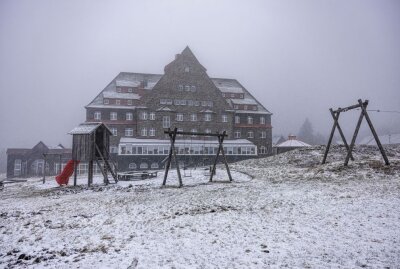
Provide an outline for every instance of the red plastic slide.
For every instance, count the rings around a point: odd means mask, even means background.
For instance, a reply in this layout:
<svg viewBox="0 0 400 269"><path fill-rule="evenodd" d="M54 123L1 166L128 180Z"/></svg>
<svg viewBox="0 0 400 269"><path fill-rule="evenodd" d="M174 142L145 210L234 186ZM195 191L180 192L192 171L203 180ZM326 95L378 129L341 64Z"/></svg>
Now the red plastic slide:
<svg viewBox="0 0 400 269"><path fill-rule="evenodd" d="M57 177L56 175L56 180L59 185L68 185L69 179L69 177L73 174L74 170L74 164L78 165L79 161L69 160L68 162L61 173Z"/></svg>

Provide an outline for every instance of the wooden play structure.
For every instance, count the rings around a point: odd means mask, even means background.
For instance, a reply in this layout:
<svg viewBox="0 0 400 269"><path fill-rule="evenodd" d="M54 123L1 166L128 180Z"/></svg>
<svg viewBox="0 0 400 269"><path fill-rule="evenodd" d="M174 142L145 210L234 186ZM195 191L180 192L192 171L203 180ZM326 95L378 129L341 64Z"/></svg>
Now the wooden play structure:
<svg viewBox="0 0 400 269"><path fill-rule="evenodd" d="M108 150L110 137L112 133L108 127L104 123L84 123L78 126L68 133L73 135L72 152L72 159L75 163L74 170L74 187L77 183L77 164L80 162L88 162L88 187L93 183L93 173L94 163L96 163L100 169L103 175L105 184L114 183L118 181L116 170L116 165L112 161ZM112 182L108 176L108 171L113 179Z"/></svg>
<svg viewBox="0 0 400 269"><path fill-rule="evenodd" d="M177 127L172 130L170 128L163 133L168 134L171 143L170 145L169 154L166 160L164 179L163 180L162 186L165 186L172 160L174 158L174 163L176 168L178 177L179 187L183 186L181 173L176 151L175 143L177 135L188 135L192 137L194 136L207 137L218 137L218 147L217 151L209 177L209 182L213 182L213 177L216 173L216 167L220 154L222 155L225 166L230 182L233 181L228 164L226 158L223 146L223 142L227 135L225 131L222 133L209 133L187 132L177 131Z"/></svg>
<svg viewBox="0 0 400 269"><path fill-rule="evenodd" d="M371 120L367 112L367 108L369 101L367 100L363 101L359 98L358 104L350 106L343 108L338 108L336 111L330 108L330 112L334 120L334 122L328 142L324 155L323 159L322 164L325 164L330 147L336 128L337 128L344 144L347 150L347 155L345 160L344 165L347 166L350 159L354 160L352 153L359 130L363 119L365 117L372 133L378 146L386 165L390 165L386 154L377 134L375 130ZM348 145L342 130L339 124L339 117L341 112L346 112L354 109L361 109L361 113L350 145Z"/></svg>

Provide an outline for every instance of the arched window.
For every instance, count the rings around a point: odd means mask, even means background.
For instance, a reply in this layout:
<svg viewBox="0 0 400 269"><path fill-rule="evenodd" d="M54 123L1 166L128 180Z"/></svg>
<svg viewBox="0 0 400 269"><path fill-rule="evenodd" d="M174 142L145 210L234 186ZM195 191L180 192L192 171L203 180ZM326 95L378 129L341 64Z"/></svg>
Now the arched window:
<svg viewBox="0 0 400 269"><path fill-rule="evenodd" d="M155 162L154 161L151 165L151 168L154 169L159 169L159 164Z"/></svg>
<svg viewBox="0 0 400 269"><path fill-rule="evenodd" d="M136 163L129 163L129 169L137 169L137 167Z"/></svg>
<svg viewBox="0 0 400 269"><path fill-rule="evenodd" d="M148 164L144 162L143 161L140 165L140 169L148 169Z"/></svg>

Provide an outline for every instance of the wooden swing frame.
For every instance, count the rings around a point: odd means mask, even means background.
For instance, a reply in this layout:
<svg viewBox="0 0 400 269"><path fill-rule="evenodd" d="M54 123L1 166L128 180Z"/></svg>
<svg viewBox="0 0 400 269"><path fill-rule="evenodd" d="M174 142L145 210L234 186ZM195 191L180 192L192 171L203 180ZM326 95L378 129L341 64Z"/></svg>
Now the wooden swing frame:
<svg viewBox="0 0 400 269"><path fill-rule="evenodd" d="M171 143L166 165L165 168L165 172L163 181L162 186L165 186L168 175L170 168L172 159L173 157L175 163L178 177L179 187L183 186L181 174L176 152L175 146L176 136L179 135L203 136L210 136L217 137L219 145L213 165L211 174L208 182L213 182L213 177L215 173L218 160L220 153L223 157L223 162L224 162L229 179L229 183L233 181L227 161L223 147L223 143L224 139L228 136L225 130L221 135L219 132L215 133L209 133L187 132L177 131L177 128L174 128L173 132L170 128L166 131L163 132L169 135L170 141Z"/></svg>
<svg viewBox="0 0 400 269"><path fill-rule="evenodd" d="M337 127L343 142L345 146L347 151L347 155L343 166L347 166L350 159L354 161L352 154L357 136L363 119L365 117L377 144L382 155L386 165L390 165L389 161L382 145L377 134L370 118L367 112L367 107L369 102L367 99L363 102L359 98L358 104L350 106L343 108L338 108L337 110L333 110L330 107L330 112L334 120L334 122L328 142L324 155L323 159L322 164L325 164L330 147L336 128ZM341 112L346 112L353 109L358 109L361 108L361 112L350 146L348 145L344 135L338 121Z"/></svg>

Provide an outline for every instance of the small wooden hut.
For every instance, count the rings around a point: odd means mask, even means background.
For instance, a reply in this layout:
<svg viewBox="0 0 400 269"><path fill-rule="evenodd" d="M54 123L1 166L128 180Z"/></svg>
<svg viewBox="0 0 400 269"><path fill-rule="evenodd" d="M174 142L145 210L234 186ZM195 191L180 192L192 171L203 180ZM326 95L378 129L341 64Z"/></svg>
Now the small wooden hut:
<svg viewBox="0 0 400 269"><path fill-rule="evenodd" d="M96 123L87 122L79 125L69 132L69 134L73 135L72 152L72 159L75 161L84 162L88 162L88 185L93 184L93 164L96 162L104 177L104 181L106 184L110 183L107 174L109 171L116 183L117 181L117 176L115 168L115 164L110 164L109 143L110 137L112 133L108 127L103 123L96 122ZM77 169L75 166L74 181L74 185L76 185Z"/></svg>

